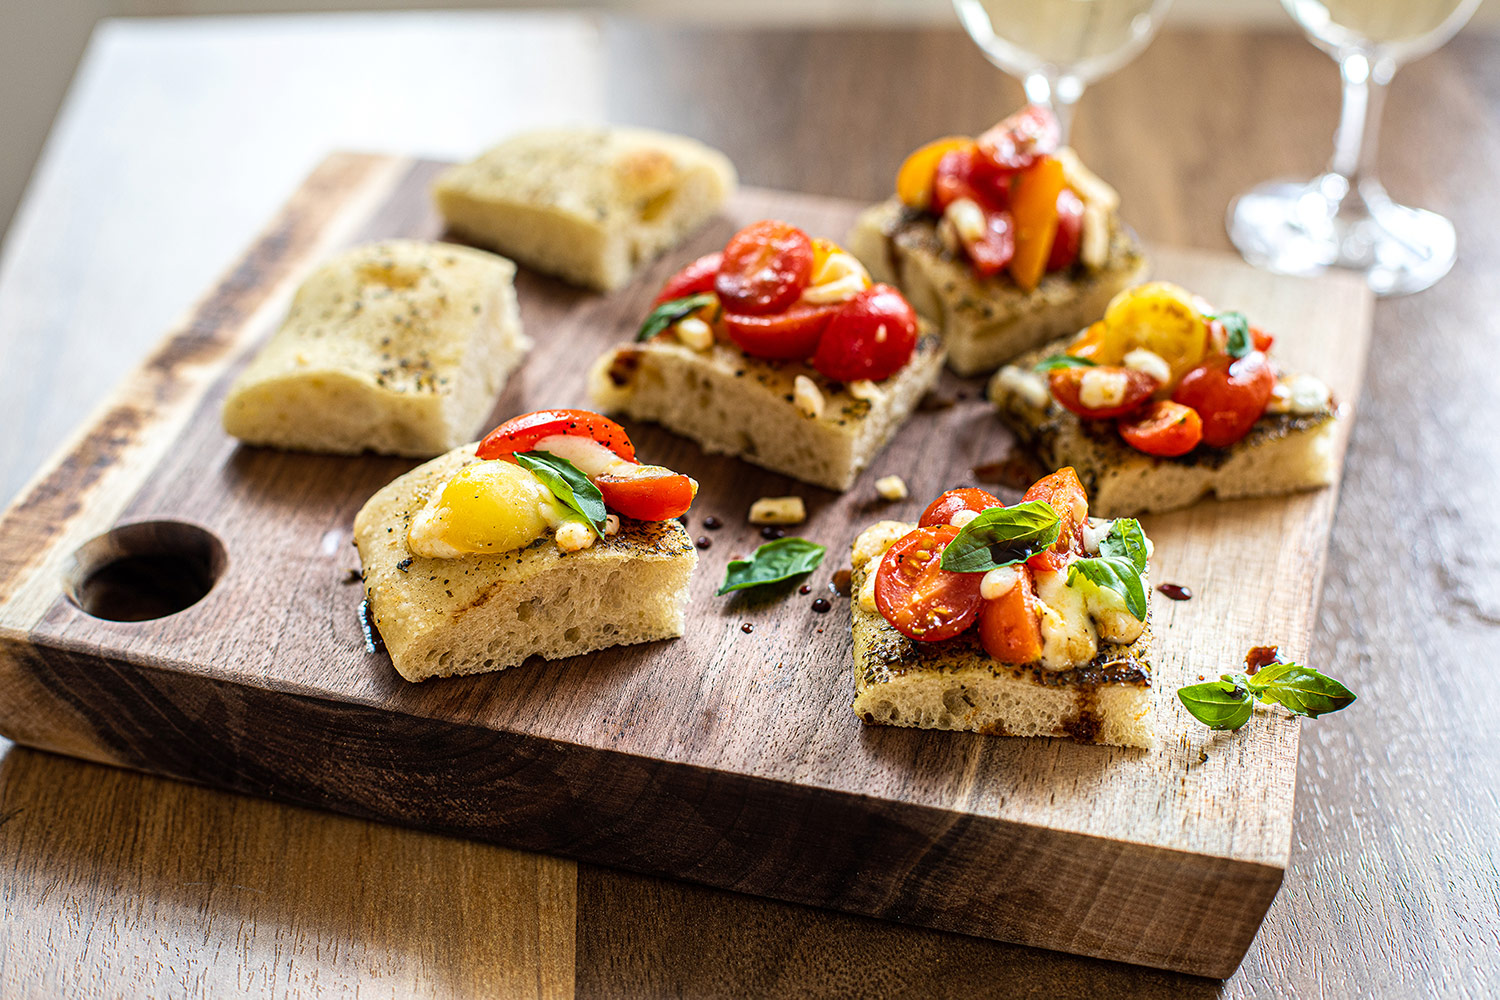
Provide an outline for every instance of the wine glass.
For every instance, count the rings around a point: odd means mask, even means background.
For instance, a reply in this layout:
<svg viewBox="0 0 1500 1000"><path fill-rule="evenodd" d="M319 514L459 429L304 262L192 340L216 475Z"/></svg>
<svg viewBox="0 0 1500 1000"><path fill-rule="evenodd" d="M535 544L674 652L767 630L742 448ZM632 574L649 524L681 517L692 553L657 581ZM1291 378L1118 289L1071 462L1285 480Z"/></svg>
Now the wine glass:
<svg viewBox="0 0 1500 1000"><path fill-rule="evenodd" d="M1457 255L1453 224L1433 212L1403 206L1391 200L1375 175L1376 139L1385 90L1398 66L1435 50L1452 37L1468 19L1481 0L1281 0L1312 42L1339 62L1343 88L1342 111L1334 142L1334 152L1325 173L1309 181L1277 181L1265 183L1240 196L1229 208L1227 226L1231 240L1249 263L1280 273L1307 275L1335 267L1361 272L1378 295L1401 295L1427 288L1449 271Z"/></svg>
<svg viewBox="0 0 1500 1000"><path fill-rule="evenodd" d="M1152 38L1172 0L953 0L960 21L989 61L1008 73L1022 79L1029 102L1050 107L1061 127L1062 144L1068 142L1073 107L1088 84L1118 69L1141 52Z"/></svg>

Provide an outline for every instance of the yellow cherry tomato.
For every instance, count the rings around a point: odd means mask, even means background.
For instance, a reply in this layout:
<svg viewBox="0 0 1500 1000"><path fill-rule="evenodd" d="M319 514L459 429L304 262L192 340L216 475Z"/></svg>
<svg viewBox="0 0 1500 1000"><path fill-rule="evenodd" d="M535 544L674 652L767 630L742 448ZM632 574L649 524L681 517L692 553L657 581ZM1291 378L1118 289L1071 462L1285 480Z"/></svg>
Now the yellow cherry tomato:
<svg viewBox="0 0 1500 1000"><path fill-rule="evenodd" d="M522 548L543 535L559 514L554 496L530 471L505 460L478 461L459 470L414 517L407 536L410 550L419 556L450 557L466 553L509 551Z"/></svg>
<svg viewBox="0 0 1500 1000"><path fill-rule="evenodd" d="M1066 348L1066 353L1071 356L1097 361L1104 343L1106 326L1104 322L1100 320L1093 323L1082 331Z"/></svg>
<svg viewBox="0 0 1500 1000"><path fill-rule="evenodd" d="M934 177L939 160L950 151L974 148L976 143L972 138L963 136L950 136L927 143L910 154L902 164L897 174L896 185L897 196L906 205L920 209L927 209L931 204Z"/></svg>
<svg viewBox="0 0 1500 1000"><path fill-rule="evenodd" d="M1124 290L1113 298L1105 311L1103 339L1097 354L1090 358L1102 364L1120 364L1129 351L1142 348L1163 357L1172 371L1171 386L1203 360L1207 347L1209 323L1200 308L1199 300L1185 289L1170 282L1158 281L1147 283Z"/></svg>

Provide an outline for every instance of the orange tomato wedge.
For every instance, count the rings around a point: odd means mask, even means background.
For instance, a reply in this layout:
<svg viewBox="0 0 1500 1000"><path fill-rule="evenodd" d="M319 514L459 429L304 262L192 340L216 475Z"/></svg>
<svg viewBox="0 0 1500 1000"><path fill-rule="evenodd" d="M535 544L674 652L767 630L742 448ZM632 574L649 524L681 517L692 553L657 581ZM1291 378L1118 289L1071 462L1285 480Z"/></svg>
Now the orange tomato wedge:
<svg viewBox="0 0 1500 1000"><path fill-rule="evenodd" d="M898 198L906 205L920 209L927 209L931 205L934 177L939 160L947 153L955 150L976 148L973 138L962 136L950 136L927 143L910 154L902 164L897 174L896 187Z"/></svg>
<svg viewBox="0 0 1500 1000"><path fill-rule="evenodd" d="M1045 272L1058 226L1057 199L1065 184L1063 168L1060 161L1048 155L1020 173L1012 193L1011 211L1015 225L1015 251L1008 266L1012 277L1023 290L1029 291L1036 288Z"/></svg>
<svg viewBox="0 0 1500 1000"><path fill-rule="evenodd" d="M1101 320L1091 324L1073 341L1066 347L1066 354L1088 360L1098 361L1104 344L1106 332L1106 324Z"/></svg>
<svg viewBox="0 0 1500 1000"><path fill-rule="evenodd" d="M1018 566L1020 578L1006 593L995 599L983 601L979 617L979 637L986 652L1000 664L1029 664L1041 659L1042 647L1038 603L1030 573L1025 566Z"/></svg>

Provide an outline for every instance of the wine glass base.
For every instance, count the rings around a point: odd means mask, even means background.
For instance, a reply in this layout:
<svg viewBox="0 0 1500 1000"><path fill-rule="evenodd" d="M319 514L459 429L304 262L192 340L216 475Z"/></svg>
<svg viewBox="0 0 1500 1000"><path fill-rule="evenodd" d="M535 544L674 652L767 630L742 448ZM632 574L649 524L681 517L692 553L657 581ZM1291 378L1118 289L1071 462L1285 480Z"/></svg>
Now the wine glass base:
<svg viewBox="0 0 1500 1000"><path fill-rule="evenodd" d="M1250 264L1279 273L1307 276L1335 267L1361 273L1374 293L1383 296L1406 295L1429 287L1450 270L1456 258L1456 238L1452 223L1438 214L1393 203L1378 186L1352 193L1339 175L1326 175L1308 182L1277 181L1264 184L1242 195L1230 207L1226 223L1231 240Z"/></svg>

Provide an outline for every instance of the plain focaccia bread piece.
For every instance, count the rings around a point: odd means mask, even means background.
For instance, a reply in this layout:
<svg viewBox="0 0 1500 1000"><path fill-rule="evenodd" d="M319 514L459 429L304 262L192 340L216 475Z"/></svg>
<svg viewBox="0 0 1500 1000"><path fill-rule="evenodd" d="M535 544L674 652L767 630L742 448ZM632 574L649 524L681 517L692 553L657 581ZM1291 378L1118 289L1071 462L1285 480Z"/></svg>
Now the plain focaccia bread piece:
<svg viewBox="0 0 1500 1000"><path fill-rule="evenodd" d="M400 477L375 494L356 515L353 538L360 555L369 610L397 671L409 681L502 670L519 664L533 655L555 660L613 646L677 637L683 632L688 583L698 555L684 527L679 521L643 522L621 517L621 531L577 552L561 553L550 532L523 550L450 559L415 557L408 548L407 535L412 517L424 505L427 495L474 459L474 445L465 445Z"/></svg>
<svg viewBox="0 0 1500 1000"><path fill-rule="evenodd" d="M947 252L938 236L935 219L892 199L862 212L849 236L849 249L868 269L874 281L890 283L900 289L917 312L936 326L948 351L948 365L958 374L968 376L988 373L1020 353L1059 336L1073 333L1102 316L1113 295L1143 279L1149 262L1131 231L1112 215L1109 254L1103 267L1093 271L1081 265L1045 275L1036 289L1025 293L1004 274L990 279L977 278L967 260Z"/></svg>
<svg viewBox="0 0 1500 1000"><path fill-rule="evenodd" d="M873 384L863 399L847 385L829 380L805 363L772 361L749 357L732 345L720 343L701 353L669 339L617 347L597 360L588 380L592 399L602 409L657 423L697 442L706 452L730 454L805 482L839 491L847 490L876 453L893 437L940 374L944 354L937 338L923 335L909 363L889 379ZM825 397L822 417L805 417L793 403L795 380L800 374L812 379Z"/></svg>
<svg viewBox="0 0 1500 1000"><path fill-rule="evenodd" d="M437 205L452 232L507 255L532 268L598 290L612 290L626 283L639 265L676 244L719 209L736 188L735 170L725 155L692 139L634 127L536 131L512 137L469 163L454 167L441 174L433 188Z"/></svg>
<svg viewBox="0 0 1500 1000"><path fill-rule="evenodd" d="M513 287L514 264L493 254L450 244L410 240L394 240L352 248L322 265L302 283L281 327L231 387L221 415L226 432L247 443L305 451L350 454L367 451L415 457L436 456L470 438L489 411L510 373L519 365L530 343L523 335Z"/></svg>
<svg viewBox="0 0 1500 1000"><path fill-rule="evenodd" d="M1211 495L1222 500L1281 495L1326 486L1335 480L1334 443L1338 419L1333 407L1306 414L1265 414L1242 440L1225 449L1202 446L1177 459L1148 456L1124 443L1111 421L1086 421L1056 403L1046 388L1046 377L1031 372L1032 366L1049 355L1065 353L1068 337L1014 360L1021 379L1035 380L1028 392L1006 368L996 373L989 384L989 396L1003 420L1046 469L1072 465L1090 499L1090 511L1107 518L1181 509Z"/></svg>
<svg viewBox="0 0 1500 1000"><path fill-rule="evenodd" d="M877 612L863 607L859 597L866 576L877 569L882 547L863 541L877 532L893 541L916 525L881 521L866 530L854 544L851 607L856 690L853 710L865 723L974 732L992 735L1064 737L1080 742L1135 747L1153 747L1149 611L1146 630L1128 647L1100 640L1098 656L1088 665L1056 673L1036 666L1014 666L997 663L985 651L974 628L952 639L934 643L918 643L901 634ZM879 552L862 561L863 552Z"/></svg>

